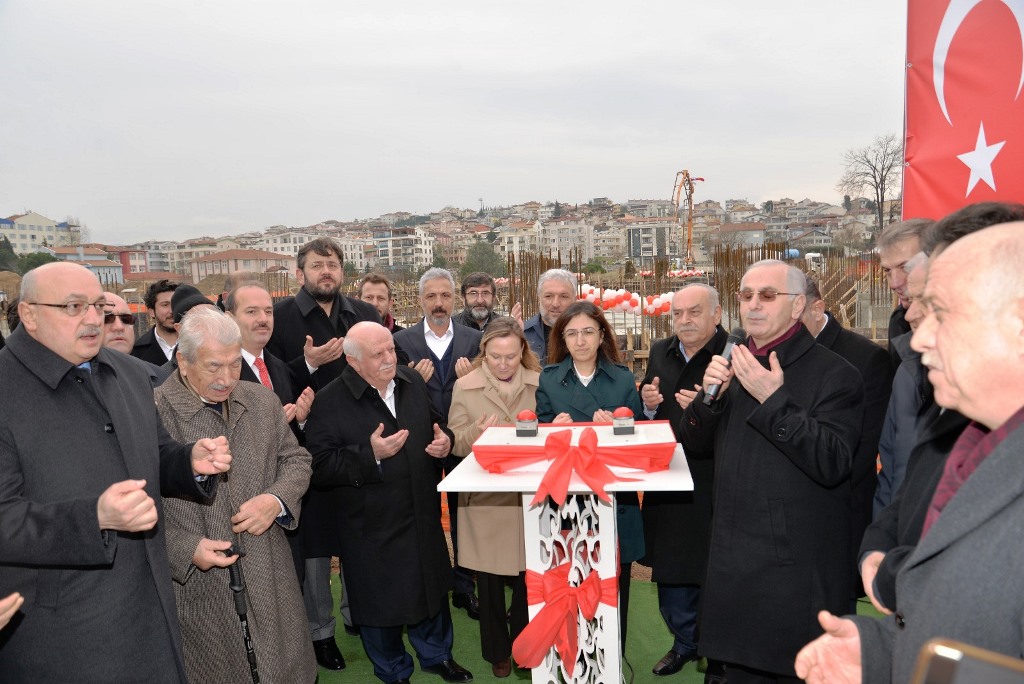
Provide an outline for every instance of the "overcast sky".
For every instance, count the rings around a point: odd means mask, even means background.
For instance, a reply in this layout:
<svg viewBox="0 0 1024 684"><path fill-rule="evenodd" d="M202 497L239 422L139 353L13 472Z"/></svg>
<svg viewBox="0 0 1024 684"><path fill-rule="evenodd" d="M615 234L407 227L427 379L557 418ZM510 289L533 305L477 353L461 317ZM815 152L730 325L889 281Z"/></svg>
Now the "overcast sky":
<svg viewBox="0 0 1024 684"><path fill-rule="evenodd" d="M757 202L784 196L836 202L843 151L902 128L906 5L893 0L840 3L818 0L686 0L649 2L478 0L356 2L349 0L0 0L0 216L32 209L58 221L75 215L89 226L94 240L114 243L237 233L275 225L304 226L328 219L370 218L390 211L428 212L446 206L508 205L532 200L583 203L594 197L669 199L677 170L704 177L695 200L741 198Z"/></svg>

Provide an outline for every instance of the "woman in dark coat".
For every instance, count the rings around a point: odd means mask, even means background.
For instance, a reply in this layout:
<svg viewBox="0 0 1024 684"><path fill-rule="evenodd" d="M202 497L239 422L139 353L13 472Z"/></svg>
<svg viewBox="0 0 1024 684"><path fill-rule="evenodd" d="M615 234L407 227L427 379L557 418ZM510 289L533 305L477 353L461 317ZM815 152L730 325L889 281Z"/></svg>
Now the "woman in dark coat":
<svg viewBox="0 0 1024 684"><path fill-rule="evenodd" d="M599 308L590 302L581 300L571 304L555 323L548 341L548 365L543 369L537 394L537 416L541 423L562 422L612 422L612 411L620 407L629 407L637 420L644 419L643 409L633 373L621 364L613 330ZM625 651L631 563L644 556L644 541L638 497L635 492L620 492L616 498L620 562L619 591L620 641Z"/></svg>

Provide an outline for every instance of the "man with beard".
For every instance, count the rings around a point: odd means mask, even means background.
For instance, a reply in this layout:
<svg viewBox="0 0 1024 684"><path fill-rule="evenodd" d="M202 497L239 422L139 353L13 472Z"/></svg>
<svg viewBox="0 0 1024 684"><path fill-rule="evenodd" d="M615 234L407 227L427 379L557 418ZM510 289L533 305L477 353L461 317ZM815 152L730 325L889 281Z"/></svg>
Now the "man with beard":
<svg viewBox="0 0 1024 684"><path fill-rule="evenodd" d="M135 341L132 351L132 355L159 366L163 365L172 358L172 353L177 341L177 331L174 325L171 299L179 284L165 279L153 283L148 289L144 299L154 326Z"/></svg>
<svg viewBox="0 0 1024 684"><path fill-rule="evenodd" d="M646 553L642 563L652 568L652 580L657 583L659 610L674 639L672 647L653 668L653 675L664 676L675 674L689 661L698 658L697 615L700 590L706 571L712 511L711 493L714 476L714 463L709 452L701 459L688 452L688 463L694 482L693 492L647 492L644 498L642 512ZM669 421L681 442L680 422L683 412L696 395L711 356L722 353L728 335L720 326L722 312L718 292L710 286L698 283L686 285L672 296L672 314L675 334L652 345L647 373L640 387L645 413L649 419ZM717 669L709 664L708 672L713 675Z"/></svg>
<svg viewBox="0 0 1024 684"><path fill-rule="evenodd" d="M427 381L427 389L434 407L446 423L451 404L454 385L457 379L472 369L471 359L477 357L482 334L474 327L456 325L451 317L454 306L454 277L446 269L432 268L423 274L419 282L420 302L424 316L421 323L402 330L394 335L396 347L403 351ZM471 573L455 564L455 587L452 599L453 605L465 609L471 618L479 620L479 605ZM457 523L458 495L452 492L448 497L452 543L457 555ZM450 456L444 460L444 471L449 472L462 462L462 457Z"/></svg>
<svg viewBox="0 0 1024 684"><path fill-rule="evenodd" d="M563 269L550 269L539 276L537 287L539 313L524 322L524 333L530 346L538 356L542 365L547 364L547 342L552 326L565 309L577 299L578 289L578 281L572 273Z"/></svg>
<svg viewBox="0 0 1024 684"><path fill-rule="evenodd" d="M490 322L500 316L494 313L496 290L494 279L488 274L483 272L477 272L467 275L463 280L461 286L461 293L464 303L464 310L451 318L456 323L484 331ZM518 318L521 314L521 305L517 303L513 308L510 315L514 318Z"/></svg>
<svg viewBox="0 0 1024 684"><path fill-rule="evenodd" d="M297 255L296 277L301 286L296 295L278 302L273 309L275 325L266 349L289 365L296 391L308 386L317 392L339 376L346 364L342 346L349 329L360 321L381 322L377 310L369 304L340 294L344 276L341 248L330 238L318 238L303 245ZM324 668L338 670L345 668L344 659L335 641L335 623L330 585L330 556L319 541L332 533L334 527L327 501L317 489L311 488L304 501L304 520L300 530L305 555L303 593L317 661Z"/></svg>

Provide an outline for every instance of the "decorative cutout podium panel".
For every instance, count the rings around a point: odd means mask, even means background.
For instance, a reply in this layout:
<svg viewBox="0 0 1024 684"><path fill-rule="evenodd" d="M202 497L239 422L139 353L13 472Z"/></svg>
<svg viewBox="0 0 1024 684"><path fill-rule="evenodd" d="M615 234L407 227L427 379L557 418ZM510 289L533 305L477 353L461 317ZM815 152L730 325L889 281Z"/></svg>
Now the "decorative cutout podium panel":
<svg viewBox="0 0 1024 684"><path fill-rule="evenodd" d="M516 641L512 654L518 665L532 667L533 683L587 682L597 684L617 684L621 678L617 577L619 568L614 491L682 491L694 489L685 457L667 421L637 422L632 435L614 435L612 424L541 425L536 437L517 437L515 427L489 427L474 444L474 451L439 484L438 491L523 492L530 625Z"/></svg>

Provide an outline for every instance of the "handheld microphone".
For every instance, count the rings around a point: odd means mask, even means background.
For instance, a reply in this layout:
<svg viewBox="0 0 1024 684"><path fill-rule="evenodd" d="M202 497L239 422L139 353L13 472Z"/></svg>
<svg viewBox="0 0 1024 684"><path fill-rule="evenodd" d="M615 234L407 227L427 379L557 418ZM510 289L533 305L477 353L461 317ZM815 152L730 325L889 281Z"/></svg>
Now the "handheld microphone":
<svg viewBox="0 0 1024 684"><path fill-rule="evenodd" d="M731 362L731 357L733 349L736 345L745 343L747 335L745 331L742 327L734 327L730 333L723 350L722 355L727 362ZM715 401L721 389L721 385L717 384L710 386L707 390L703 401L704 405L709 406Z"/></svg>

